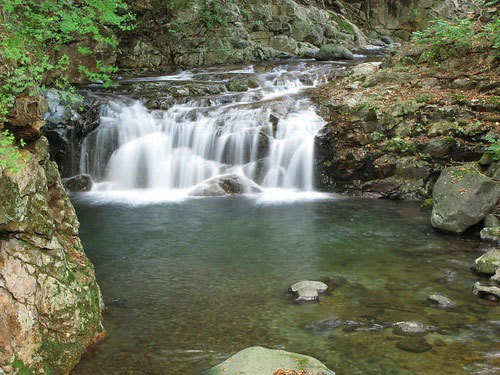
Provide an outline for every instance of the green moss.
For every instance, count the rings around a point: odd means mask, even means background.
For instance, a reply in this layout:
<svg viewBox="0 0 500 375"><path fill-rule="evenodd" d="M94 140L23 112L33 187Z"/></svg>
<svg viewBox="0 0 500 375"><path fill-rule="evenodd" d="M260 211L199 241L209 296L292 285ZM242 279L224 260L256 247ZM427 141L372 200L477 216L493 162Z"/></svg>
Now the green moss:
<svg viewBox="0 0 500 375"><path fill-rule="evenodd" d="M332 12L331 14L330 12L330 19L331 19L336 22L340 31L353 35L355 34L355 31L353 26L346 20L343 17Z"/></svg>
<svg viewBox="0 0 500 375"><path fill-rule="evenodd" d="M424 200L423 200L421 204L421 208L424 210L428 211L432 210L433 206L433 200L432 198L428 198Z"/></svg>
<svg viewBox="0 0 500 375"><path fill-rule="evenodd" d="M13 363L12 364L13 368L17 370L17 375L33 375L33 372L30 367L26 366L22 360L16 357Z"/></svg>

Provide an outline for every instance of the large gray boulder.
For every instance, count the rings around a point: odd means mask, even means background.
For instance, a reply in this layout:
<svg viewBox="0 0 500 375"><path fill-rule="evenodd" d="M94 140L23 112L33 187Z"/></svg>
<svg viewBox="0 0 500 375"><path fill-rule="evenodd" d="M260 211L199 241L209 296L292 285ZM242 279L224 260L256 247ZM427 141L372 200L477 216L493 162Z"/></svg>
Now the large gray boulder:
<svg viewBox="0 0 500 375"><path fill-rule="evenodd" d="M193 188L189 194L192 196L221 196L234 194L257 193L263 191L256 183L244 176L237 174L227 174L214 177L206 180Z"/></svg>
<svg viewBox="0 0 500 375"><path fill-rule="evenodd" d="M322 46L315 56L315 60L326 61L341 59L348 59L350 60L355 59L353 53L347 48L339 44L327 44Z"/></svg>
<svg viewBox="0 0 500 375"><path fill-rule="evenodd" d="M67 178L62 180L63 185L67 191L72 192L84 192L92 190L93 182L91 176L87 174L82 174Z"/></svg>
<svg viewBox="0 0 500 375"><path fill-rule="evenodd" d="M438 229L454 233L461 233L471 226L480 222L492 209L500 198L500 183L488 177L479 171L475 164L467 164L462 166L447 168L442 172L433 189L433 200L434 204L431 219L432 226Z"/></svg>
<svg viewBox="0 0 500 375"><path fill-rule="evenodd" d="M222 363L212 368L208 371L207 375L271 375L276 373L280 373L280 369L285 374L293 371L302 373L318 375L335 375L335 372L328 369L323 363L312 357L280 350L274 350L256 346L245 349L237 353Z"/></svg>

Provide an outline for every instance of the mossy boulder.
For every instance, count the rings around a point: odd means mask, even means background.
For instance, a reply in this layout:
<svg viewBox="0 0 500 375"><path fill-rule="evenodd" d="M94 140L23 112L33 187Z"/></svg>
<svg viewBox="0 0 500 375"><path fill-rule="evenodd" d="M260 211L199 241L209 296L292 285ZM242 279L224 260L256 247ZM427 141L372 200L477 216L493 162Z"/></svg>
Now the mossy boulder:
<svg viewBox="0 0 500 375"><path fill-rule="evenodd" d="M326 61L341 59L350 59L348 60L354 59L353 53L347 48L339 44L327 44L322 46L315 56L315 60Z"/></svg>
<svg viewBox="0 0 500 375"><path fill-rule="evenodd" d="M434 204L431 219L432 226L441 230L453 233L461 233L471 226L480 222L491 210L496 204L500 198L500 183L485 175L480 171L476 164L471 163L456 167L451 167L446 169L442 172L433 189L433 200Z"/></svg>
<svg viewBox="0 0 500 375"><path fill-rule="evenodd" d="M492 275L497 271L498 267L500 267L500 249L492 249L480 257L475 260L473 267L475 271L483 274Z"/></svg>
<svg viewBox="0 0 500 375"><path fill-rule="evenodd" d="M317 375L335 375L335 372L329 369L319 361L312 357L280 350L268 349L256 346L245 349L237 353L222 363L210 369L206 375L270 375L280 370L285 370Z"/></svg>

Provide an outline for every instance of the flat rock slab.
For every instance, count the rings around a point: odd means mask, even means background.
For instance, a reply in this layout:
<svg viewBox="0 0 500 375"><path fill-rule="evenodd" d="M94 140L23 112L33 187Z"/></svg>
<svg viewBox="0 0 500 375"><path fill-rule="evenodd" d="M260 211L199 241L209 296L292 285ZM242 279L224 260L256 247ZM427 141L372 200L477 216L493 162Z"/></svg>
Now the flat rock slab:
<svg viewBox="0 0 500 375"><path fill-rule="evenodd" d="M480 297L486 297L489 299L497 300L500 299L500 287L496 286L491 286L483 285L479 282L476 282L473 287L473 294L477 295Z"/></svg>
<svg viewBox="0 0 500 375"><path fill-rule="evenodd" d="M335 375L335 372L327 368L323 363L312 357L280 350L268 349L256 346L245 349L237 353L222 363L212 368L208 371L207 375L270 375L290 372L294 371L296 372L317 375Z"/></svg>
<svg viewBox="0 0 500 375"><path fill-rule="evenodd" d="M291 286L290 289L293 294L296 295L296 301L300 302L303 301L319 301L319 294L327 291L328 287L325 283L318 281L300 281Z"/></svg>
<svg viewBox="0 0 500 375"><path fill-rule="evenodd" d="M408 352L417 353L423 353L433 348L423 337L407 337L402 339L396 343L396 347L400 349Z"/></svg>

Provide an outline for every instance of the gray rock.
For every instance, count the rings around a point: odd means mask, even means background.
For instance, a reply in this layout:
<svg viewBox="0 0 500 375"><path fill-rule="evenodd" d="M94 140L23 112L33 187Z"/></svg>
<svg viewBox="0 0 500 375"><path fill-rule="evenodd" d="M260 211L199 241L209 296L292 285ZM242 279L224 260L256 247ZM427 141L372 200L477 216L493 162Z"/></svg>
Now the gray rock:
<svg viewBox="0 0 500 375"><path fill-rule="evenodd" d="M484 220L484 224L486 228L496 227L500 226L500 221L498 217L494 214L489 214L485 216Z"/></svg>
<svg viewBox="0 0 500 375"><path fill-rule="evenodd" d="M316 375L335 375L334 371L330 370L323 364L315 358L304 355L278 350L268 349L256 346L245 349L237 353L222 363L210 369L206 375L270 375L281 369L298 372L304 372Z"/></svg>
<svg viewBox="0 0 500 375"><path fill-rule="evenodd" d="M365 63L359 64L351 68L351 72L350 79L355 81L360 80L360 81L364 81L368 75L372 74L378 70L380 68L381 62L367 62L369 63Z"/></svg>
<svg viewBox="0 0 500 375"><path fill-rule="evenodd" d="M421 337L407 337L402 339L396 343L396 347L404 351L415 353L422 353L432 349L432 346L427 342L425 338Z"/></svg>
<svg viewBox="0 0 500 375"><path fill-rule="evenodd" d="M500 226L495 226L497 227L486 227L481 230L480 235L481 240L489 242L492 242L500 245Z"/></svg>
<svg viewBox="0 0 500 375"><path fill-rule="evenodd" d="M384 41L384 43L389 45L394 44L394 42L391 37L387 36L381 36L380 38L383 43Z"/></svg>
<svg viewBox="0 0 500 375"><path fill-rule="evenodd" d="M434 327L425 324L420 322L410 321L403 321L393 324L393 333L403 336L422 336L426 334L434 329Z"/></svg>
<svg viewBox="0 0 500 375"><path fill-rule="evenodd" d="M489 167L487 171L487 175L491 177L496 180L500 180L500 162L493 162Z"/></svg>
<svg viewBox="0 0 500 375"><path fill-rule="evenodd" d="M290 287L290 291L296 296L296 301L300 302L303 301L319 301L319 294L327 291L328 287L325 283L318 281L301 281L296 283Z"/></svg>
<svg viewBox="0 0 500 375"><path fill-rule="evenodd" d="M81 174L69 178L63 179L63 185L67 191L74 192L84 192L92 190L93 182L91 176L87 174Z"/></svg>
<svg viewBox="0 0 500 375"><path fill-rule="evenodd" d="M249 80L246 78L238 78L229 82L226 86L229 91L243 92L248 90L249 86Z"/></svg>
<svg viewBox="0 0 500 375"><path fill-rule="evenodd" d="M437 294L433 294L428 297L428 300L433 303L438 305L441 307L447 308L455 306L455 302L454 302L447 297L442 295Z"/></svg>
<svg viewBox="0 0 500 375"><path fill-rule="evenodd" d="M490 279L490 281L495 282L499 284L500 284L500 267L498 267L495 273Z"/></svg>
<svg viewBox="0 0 500 375"><path fill-rule="evenodd" d="M480 257L475 260L473 268L476 272L488 275L494 275L500 265L500 249L492 249L487 252Z"/></svg>
<svg viewBox="0 0 500 375"><path fill-rule="evenodd" d="M497 286L489 286L483 285L479 282L476 282L473 287L473 294L474 294L482 298L493 299L495 300L500 298L500 288Z"/></svg>
<svg viewBox="0 0 500 375"><path fill-rule="evenodd" d="M190 191L189 195L194 196L222 196L230 194L234 194L257 193L263 191L256 183L244 176L237 174L227 174L214 177L206 180L196 186Z"/></svg>
<svg viewBox="0 0 500 375"><path fill-rule="evenodd" d="M328 44L321 47L319 51L316 54L314 59L322 61L327 61L339 59L347 59L351 60L354 59L354 55L350 50L343 46L339 44Z"/></svg>
<svg viewBox="0 0 500 375"><path fill-rule="evenodd" d="M500 198L500 184L480 172L474 164L468 164L458 167L453 167L445 169L441 174L433 189L433 199L434 205L431 218L431 224L435 228L454 233L461 233L471 226L481 221L491 210Z"/></svg>

